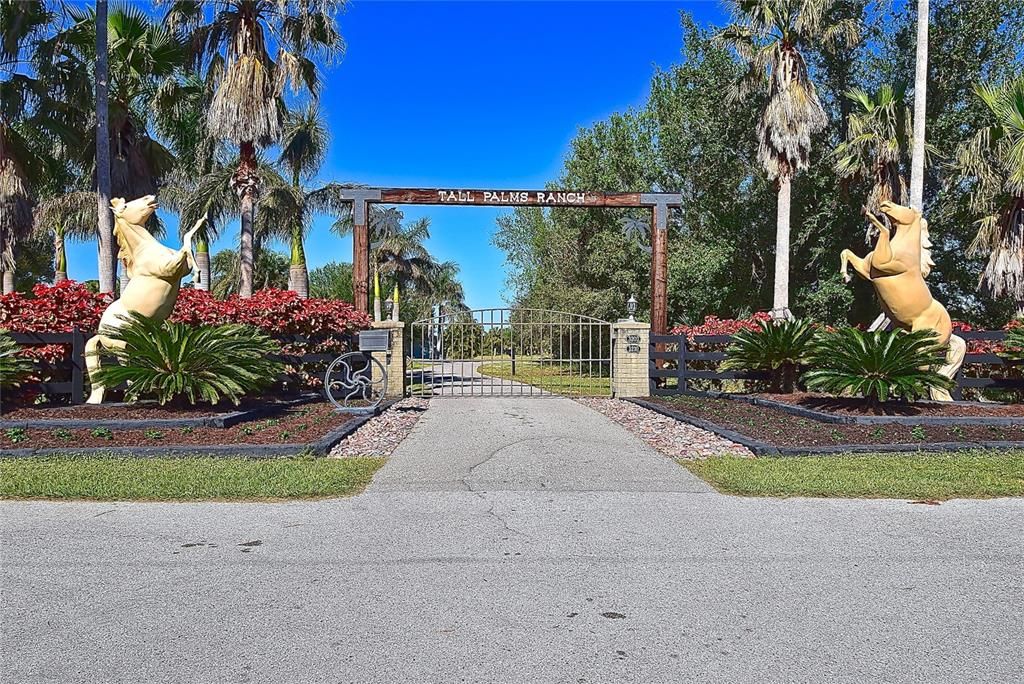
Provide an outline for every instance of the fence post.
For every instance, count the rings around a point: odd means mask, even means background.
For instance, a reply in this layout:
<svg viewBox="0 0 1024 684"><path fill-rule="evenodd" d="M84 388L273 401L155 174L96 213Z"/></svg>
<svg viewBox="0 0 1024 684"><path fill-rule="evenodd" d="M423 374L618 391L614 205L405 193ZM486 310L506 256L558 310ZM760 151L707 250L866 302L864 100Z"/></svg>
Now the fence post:
<svg viewBox="0 0 1024 684"><path fill-rule="evenodd" d="M71 392L70 403L74 405L83 403L84 385L84 377L85 361L84 357L85 345L85 338L80 329L76 325L72 329L72 343L71 360L72 364L71 385Z"/></svg>
<svg viewBox="0 0 1024 684"><path fill-rule="evenodd" d="M681 333L679 338L678 349L678 353L677 370L678 368L677 385L678 391L685 392L688 390L686 376L686 357L688 338L685 333Z"/></svg>

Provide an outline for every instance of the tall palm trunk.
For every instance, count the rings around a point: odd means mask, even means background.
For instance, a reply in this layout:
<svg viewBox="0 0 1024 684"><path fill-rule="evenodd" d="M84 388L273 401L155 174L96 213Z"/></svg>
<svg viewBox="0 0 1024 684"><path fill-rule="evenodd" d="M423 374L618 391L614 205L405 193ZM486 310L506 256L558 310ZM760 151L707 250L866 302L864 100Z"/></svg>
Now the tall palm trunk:
<svg viewBox="0 0 1024 684"><path fill-rule="evenodd" d="M781 173L778 179L776 250L774 277L773 307L772 316L779 319L790 317L789 307L790 225L791 187L792 177L787 173Z"/></svg>
<svg viewBox="0 0 1024 684"><path fill-rule="evenodd" d="M3 271L2 284L2 290L4 295L13 293L15 289L15 273L13 269L10 270L6 269Z"/></svg>
<svg viewBox="0 0 1024 684"><path fill-rule="evenodd" d="M54 232L55 275L54 282L59 283L67 280L67 265L64 233L62 228L56 228Z"/></svg>
<svg viewBox="0 0 1024 684"><path fill-rule="evenodd" d="M917 36L914 99L913 138L910 189L910 205L923 212L923 198L925 146L926 100L928 61L928 40L929 0L917 0Z"/></svg>
<svg viewBox="0 0 1024 684"><path fill-rule="evenodd" d="M258 177L256 169L255 147L253 142L249 141L240 144L240 164L231 182L240 200L241 215L240 248L240 263L239 296L244 299L251 298L253 291L254 253L254 231L253 224L255 203L258 192Z"/></svg>
<svg viewBox="0 0 1024 684"><path fill-rule="evenodd" d="M108 0L96 0L96 147L96 166L98 227L98 258L99 288L102 293L114 293L117 268L114 244L112 215L110 205L111 184L110 165L108 96L108 48L107 44L108 24Z"/></svg>
<svg viewBox="0 0 1024 684"><path fill-rule="evenodd" d="M291 256L289 272L289 289L297 293L300 299L305 299L309 297L308 271L304 249L302 226L298 224L292 227L291 240ZM293 186L297 192L301 193L299 172L295 171L293 175Z"/></svg>
<svg viewBox="0 0 1024 684"><path fill-rule="evenodd" d="M207 291L211 290L211 267L208 241L204 238L197 238L195 245L195 256L197 268L199 272L199 277L198 281L194 283L195 288L199 290Z"/></svg>
<svg viewBox="0 0 1024 684"><path fill-rule="evenodd" d="M291 260L289 272L289 288L297 293L300 298L304 299L309 297L308 272L304 250L302 231L301 227L295 226L292 231L291 240Z"/></svg>

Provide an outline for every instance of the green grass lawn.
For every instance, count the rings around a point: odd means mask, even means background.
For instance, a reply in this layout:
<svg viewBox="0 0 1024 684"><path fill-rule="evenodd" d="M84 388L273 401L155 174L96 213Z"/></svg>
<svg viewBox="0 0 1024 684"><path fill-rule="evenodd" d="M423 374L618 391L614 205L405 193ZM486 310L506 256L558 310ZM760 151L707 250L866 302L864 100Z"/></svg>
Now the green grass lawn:
<svg viewBox="0 0 1024 684"><path fill-rule="evenodd" d="M679 461L682 465L723 493L751 496L780 497L890 498L930 500L1024 496L1024 452L1000 452L980 450L953 454L888 455L883 454L742 459L735 457L721 457L695 461Z"/></svg>
<svg viewBox="0 0 1024 684"><path fill-rule="evenodd" d="M0 460L0 499L72 499L124 501L262 501L343 496L360 493L385 460L378 458L333 459L300 457L271 459L215 458L143 458L70 456L9 459Z"/></svg>
<svg viewBox="0 0 1024 684"><path fill-rule="evenodd" d="M511 361L482 363L478 371L484 375L528 384L554 393L587 396L606 396L610 394L610 378L599 376L602 370L599 363L566 362L561 364L550 364L527 360L516 360L516 374L512 375Z"/></svg>

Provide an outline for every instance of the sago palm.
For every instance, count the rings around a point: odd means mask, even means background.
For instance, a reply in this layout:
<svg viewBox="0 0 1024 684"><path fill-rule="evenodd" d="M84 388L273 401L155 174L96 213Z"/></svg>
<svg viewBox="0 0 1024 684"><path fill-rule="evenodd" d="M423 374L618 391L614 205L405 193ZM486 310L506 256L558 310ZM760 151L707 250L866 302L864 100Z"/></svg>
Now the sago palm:
<svg viewBox="0 0 1024 684"><path fill-rule="evenodd" d="M128 382L125 396L127 402L153 396L162 404L183 398L192 404L199 402L215 404L225 399L237 404L244 395L271 384L284 367L268 357L278 350L278 344L257 329L241 325L191 326L183 323L159 322L135 313L124 316L124 326L106 333L111 337L124 343L124 349L113 352L119 363L104 363L93 379L110 388Z"/></svg>
<svg viewBox="0 0 1024 684"><path fill-rule="evenodd" d="M777 322L760 322L758 330L743 330L733 336L733 341L726 351L727 357L720 367L726 370L765 370L769 375L771 392L793 393L800 368L806 361L807 355L815 334L814 329L809 321L799 320L786 320Z"/></svg>
<svg viewBox="0 0 1024 684"><path fill-rule="evenodd" d="M978 218L978 232L970 248L972 254L988 254L988 262L981 276L980 285L990 291L994 297L1009 296L1017 302L1019 312L1024 310L1024 76L1000 84L979 85L974 90L988 110L989 122L957 149L955 160L963 179L971 184L970 208Z"/></svg>
<svg viewBox="0 0 1024 684"><path fill-rule="evenodd" d="M336 14L344 5L343 0L313 0L301 2L282 0L216 0L207 4L186 0L173 0L167 15L169 24L186 32L193 50L193 64L211 75L215 86L206 122L212 136L238 144L240 160L230 185L238 195L241 216L240 249L241 280L240 296L250 297L253 289L254 210L261 187L257 161L257 148L280 141L284 129L282 93L288 85L295 92L304 91L315 97L321 88L315 59L328 62L341 52L344 44L336 23Z"/></svg>
<svg viewBox="0 0 1024 684"><path fill-rule="evenodd" d="M899 329L864 332L854 328L844 328L836 331L823 333L815 342L809 354L808 364L812 369L802 377L808 388L835 394L855 394L864 396L873 407L892 398L910 400L927 396L932 388L951 389L954 382L934 370L945 362L945 349L935 343L935 333L930 330L907 332Z"/></svg>
<svg viewBox="0 0 1024 684"><path fill-rule="evenodd" d="M737 100L762 91L767 95L757 132L759 142L758 157L770 180L777 180L778 188L773 313L776 317L789 317L789 264L791 181L797 172L809 166L812 136L825 128L828 120L810 77L804 53L810 49L855 45L859 35L859 20L852 16L835 19L844 4L839 0L727 0L735 21L715 36L718 43L733 48L747 64L748 70L736 85L731 97Z"/></svg>

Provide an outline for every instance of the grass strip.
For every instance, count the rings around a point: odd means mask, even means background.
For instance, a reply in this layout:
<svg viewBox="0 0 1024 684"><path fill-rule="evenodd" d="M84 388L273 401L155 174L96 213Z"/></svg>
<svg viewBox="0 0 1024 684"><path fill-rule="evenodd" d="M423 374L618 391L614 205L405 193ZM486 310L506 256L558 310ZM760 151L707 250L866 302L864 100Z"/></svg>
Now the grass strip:
<svg viewBox="0 0 1024 684"><path fill-rule="evenodd" d="M516 374L512 375L512 365L510 361L484 363L479 366L478 372L483 375L528 384L554 393L587 396L607 396L610 392L610 378L598 375L600 363L594 363L592 368L587 362L544 363L519 360L516 365Z"/></svg>
<svg viewBox="0 0 1024 684"><path fill-rule="evenodd" d="M15 499L134 501L265 501L345 496L362 492L384 460L380 458L361 458L339 459L302 457L270 459L220 458L136 458L109 456L55 456L0 460L0 498Z"/></svg>
<svg viewBox="0 0 1024 684"><path fill-rule="evenodd" d="M726 456L694 461L679 461L682 465L723 493L760 497L890 498L922 500L944 500L956 498L983 498L1024 496L1024 451L977 451L944 454L868 454L746 459Z"/></svg>

